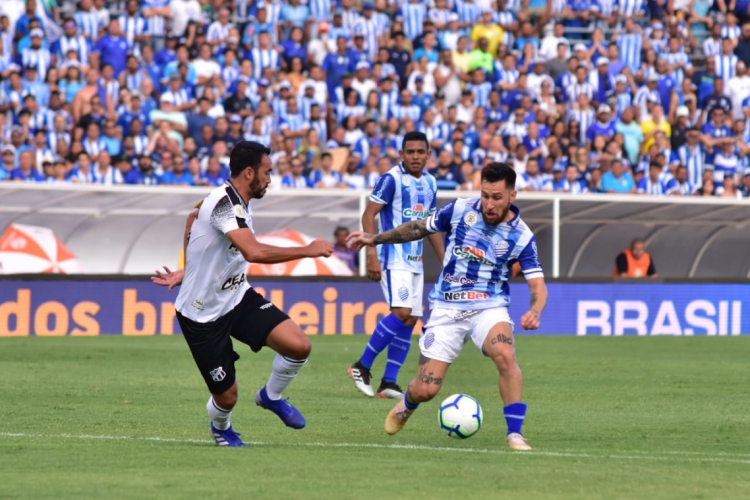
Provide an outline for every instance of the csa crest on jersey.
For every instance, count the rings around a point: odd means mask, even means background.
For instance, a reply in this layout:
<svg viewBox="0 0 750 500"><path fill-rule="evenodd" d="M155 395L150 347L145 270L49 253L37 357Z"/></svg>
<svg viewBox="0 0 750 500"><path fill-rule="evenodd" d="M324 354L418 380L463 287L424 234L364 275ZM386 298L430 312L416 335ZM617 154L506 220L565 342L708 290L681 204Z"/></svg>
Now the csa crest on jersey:
<svg viewBox="0 0 750 500"><path fill-rule="evenodd" d="M505 240L499 240L495 245L495 249L496 257L501 257L505 255L505 254L509 249L509 243Z"/></svg>

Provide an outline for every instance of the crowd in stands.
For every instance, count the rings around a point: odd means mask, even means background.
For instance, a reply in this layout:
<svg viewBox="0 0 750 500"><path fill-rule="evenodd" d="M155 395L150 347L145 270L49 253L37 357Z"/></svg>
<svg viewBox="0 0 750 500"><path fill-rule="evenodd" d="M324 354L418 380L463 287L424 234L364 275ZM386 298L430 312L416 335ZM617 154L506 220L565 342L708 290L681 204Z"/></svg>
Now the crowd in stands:
<svg viewBox="0 0 750 500"><path fill-rule="evenodd" d="M228 176L228 152L241 139L259 141L273 148L273 189L369 188L397 162L402 136L412 130L424 131L433 152L428 167L442 189L477 189L480 167L491 161L506 161L519 172L518 190L544 191L750 197L750 28L747 1L699 0L375 0L99 0L1 0L0 5L0 180L54 183L220 185Z"/></svg>

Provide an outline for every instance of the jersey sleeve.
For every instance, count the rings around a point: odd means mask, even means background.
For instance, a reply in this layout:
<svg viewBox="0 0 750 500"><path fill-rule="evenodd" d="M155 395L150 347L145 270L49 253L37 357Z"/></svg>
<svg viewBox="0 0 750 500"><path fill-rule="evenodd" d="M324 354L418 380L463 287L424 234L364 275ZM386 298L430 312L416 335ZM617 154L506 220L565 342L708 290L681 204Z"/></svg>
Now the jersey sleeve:
<svg viewBox="0 0 750 500"><path fill-rule="evenodd" d="M430 233L445 232L451 230L451 222L453 215L455 204L455 200L453 200L436 211L437 212L431 214L426 220L426 228Z"/></svg>
<svg viewBox="0 0 750 500"><path fill-rule="evenodd" d="M378 204L387 205L393 201L396 187L396 182L392 175L386 174L379 179L370 197L370 200Z"/></svg>
<svg viewBox="0 0 750 500"><path fill-rule="evenodd" d="M535 237L532 237L519 255L518 260L521 266L522 271L526 280L537 278L542 278L544 277L542 269L538 259L538 252Z"/></svg>
<svg viewBox="0 0 750 500"><path fill-rule="evenodd" d="M228 195L223 197L215 206L210 216L210 223L213 228L225 234L231 231L243 228L249 228L246 221L244 211L240 205L233 206Z"/></svg>

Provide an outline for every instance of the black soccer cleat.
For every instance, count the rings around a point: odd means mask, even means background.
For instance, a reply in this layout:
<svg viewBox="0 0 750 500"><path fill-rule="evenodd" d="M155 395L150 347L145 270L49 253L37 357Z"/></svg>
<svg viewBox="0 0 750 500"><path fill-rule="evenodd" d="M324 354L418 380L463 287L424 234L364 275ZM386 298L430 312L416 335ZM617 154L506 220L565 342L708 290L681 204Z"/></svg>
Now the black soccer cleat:
<svg viewBox="0 0 750 500"><path fill-rule="evenodd" d="M380 387L377 392L377 397L385 399L387 398L392 399L398 399L403 398L403 390L397 384L385 381L381 381Z"/></svg>

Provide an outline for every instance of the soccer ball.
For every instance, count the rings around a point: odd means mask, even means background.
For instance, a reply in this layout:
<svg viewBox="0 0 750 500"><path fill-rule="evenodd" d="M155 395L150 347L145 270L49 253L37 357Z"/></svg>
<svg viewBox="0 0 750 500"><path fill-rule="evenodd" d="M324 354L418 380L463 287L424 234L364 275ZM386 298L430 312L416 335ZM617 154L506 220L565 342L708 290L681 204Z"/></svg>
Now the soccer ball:
<svg viewBox="0 0 750 500"><path fill-rule="evenodd" d="M465 394L456 394L448 397L441 403L438 414L438 419L442 430L450 437L461 439L465 439L470 437L477 433L481 427L483 417L483 413L480 404L473 398Z"/></svg>

